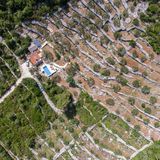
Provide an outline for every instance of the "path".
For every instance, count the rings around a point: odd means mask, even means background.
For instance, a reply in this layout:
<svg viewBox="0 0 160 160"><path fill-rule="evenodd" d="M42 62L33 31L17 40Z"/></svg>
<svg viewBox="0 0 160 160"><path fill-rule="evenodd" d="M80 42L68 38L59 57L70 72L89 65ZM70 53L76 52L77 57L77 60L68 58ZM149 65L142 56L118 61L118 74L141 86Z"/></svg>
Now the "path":
<svg viewBox="0 0 160 160"><path fill-rule="evenodd" d="M50 99L46 92L44 90L42 86L42 85L38 79L31 74L29 70L28 63L26 62L22 64L21 63L20 69L21 67L21 77L18 79L17 80L15 84L11 86L11 87L0 99L0 103L1 103L11 94L22 81L22 80L26 78L30 78L34 79L37 83L41 91L50 107L58 114L62 114L62 111L60 109L56 108L56 107Z"/></svg>

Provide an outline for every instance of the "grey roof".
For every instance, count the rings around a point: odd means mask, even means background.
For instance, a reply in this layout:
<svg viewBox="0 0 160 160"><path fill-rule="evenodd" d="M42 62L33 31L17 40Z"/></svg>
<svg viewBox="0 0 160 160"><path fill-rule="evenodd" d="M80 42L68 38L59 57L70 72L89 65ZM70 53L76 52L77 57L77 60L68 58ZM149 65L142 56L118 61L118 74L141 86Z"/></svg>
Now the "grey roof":
<svg viewBox="0 0 160 160"><path fill-rule="evenodd" d="M32 44L28 47L28 49L31 53L38 49L36 45L34 43L30 43Z"/></svg>

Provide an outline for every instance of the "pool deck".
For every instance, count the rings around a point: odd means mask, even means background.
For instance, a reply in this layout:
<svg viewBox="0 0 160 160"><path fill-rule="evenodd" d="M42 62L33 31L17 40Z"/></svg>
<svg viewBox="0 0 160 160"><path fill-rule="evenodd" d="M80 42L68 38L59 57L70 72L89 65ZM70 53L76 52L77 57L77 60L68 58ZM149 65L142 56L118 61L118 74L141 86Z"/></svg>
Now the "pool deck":
<svg viewBox="0 0 160 160"><path fill-rule="evenodd" d="M43 64L40 69L41 69L41 72L47 76L48 77L49 77L58 71L59 70L52 65L48 64Z"/></svg>

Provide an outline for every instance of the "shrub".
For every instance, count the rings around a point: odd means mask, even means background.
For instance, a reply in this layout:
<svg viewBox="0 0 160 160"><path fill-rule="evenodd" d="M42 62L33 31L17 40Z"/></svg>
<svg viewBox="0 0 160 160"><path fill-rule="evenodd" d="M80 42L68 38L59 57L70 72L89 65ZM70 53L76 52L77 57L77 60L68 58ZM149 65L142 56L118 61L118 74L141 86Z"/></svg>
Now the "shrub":
<svg viewBox="0 0 160 160"><path fill-rule="evenodd" d="M144 124L146 124L146 126L149 122L149 119L147 118L145 119L143 119Z"/></svg>
<svg viewBox="0 0 160 160"><path fill-rule="evenodd" d="M99 72L101 67L100 66L99 64L95 64L93 67L93 69L95 72Z"/></svg>
<svg viewBox="0 0 160 160"><path fill-rule="evenodd" d="M157 129L158 128L160 127L160 122L155 122L154 125Z"/></svg>
<svg viewBox="0 0 160 160"><path fill-rule="evenodd" d="M101 46L106 45L111 41L107 38L108 37L103 36L99 38L101 39L100 40Z"/></svg>
<svg viewBox="0 0 160 160"><path fill-rule="evenodd" d="M132 39L129 43L130 46L134 48L136 47L136 42L133 40Z"/></svg>
<svg viewBox="0 0 160 160"><path fill-rule="evenodd" d="M117 82L121 84L122 86L126 86L128 82L127 80L120 75L119 74L116 78Z"/></svg>
<svg viewBox="0 0 160 160"><path fill-rule="evenodd" d="M129 11L125 10L123 12L123 17L126 18L129 16L128 12Z"/></svg>
<svg viewBox="0 0 160 160"><path fill-rule="evenodd" d="M103 28L105 32L108 32L108 25L106 23Z"/></svg>
<svg viewBox="0 0 160 160"><path fill-rule="evenodd" d="M135 130L140 131L140 126L139 125L135 125L134 128Z"/></svg>
<svg viewBox="0 0 160 160"><path fill-rule="evenodd" d="M152 105L156 103L157 103L157 98L153 96L151 96L149 102L150 100L150 102Z"/></svg>
<svg viewBox="0 0 160 160"><path fill-rule="evenodd" d="M144 86L141 90L142 93L145 94L149 94L150 92L150 87L146 86Z"/></svg>
<svg viewBox="0 0 160 160"><path fill-rule="evenodd" d="M142 64L143 63L147 60L146 56L142 56L141 59Z"/></svg>
<svg viewBox="0 0 160 160"><path fill-rule="evenodd" d="M133 116L137 116L139 112L138 109L133 109L131 112Z"/></svg>
<svg viewBox="0 0 160 160"><path fill-rule="evenodd" d="M149 74L145 71L143 72L142 73L142 77L147 77L148 75Z"/></svg>
<svg viewBox="0 0 160 160"><path fill-rule="evenodd" d="M136 88L142 87L141 86L141 81L139 80L134 80L132 83L132 85Z"/></svg>
<svg viewBox="0 0 160 160"><path fill-rule="evenodd" d="M118 54L121 58L122 57L126 54L126 51L124 47L122 47L118 49Z"/></svg>
<svg viewBox="0 0 160 160"><path fill-rule="evenodd" d="M124 58L122 58L120 62L120 64L124 66L127 65L127 60Z"/></svg>
<svg viewBox="0 0 160 160"><path fill-rule="evenodd" d="M68 82L70 87L76 87L76 85L75 81L72 76L68 76L67 78L67 82Z"/></svg>
<svg viewBox="0 0 160 160"><path fill-rule="evenodd" d="M135 50L132 54L133 58L138 58L138 55L136 51Z"/></svg>
<svg viewBox="0 0 160 160"><path fill-rule="evenodd" d="M128 98L128 102L130 105L134 105L135 103L135 99L131 97Z"/></svg>
<svg viewBox="0 0 160 160"><path fill-rule="evenodd" d="M120 85L116 84L118 85L113 85L113 89L115 93L119 92L121 89Z"/></svg>
<svg viewBox="0 0 160 160"><path fill-rule="evenodd" d="M90 78L87 79L87 84L88 82L89 87L92 87L95 83L94 79L90 77Z"/></svg>
<svg viewBox="0 0 160 160"><path fill-rule="evenodd" d="M123 35L119 32L118 31L114 32L114 38L117 40L121 38L122 36Z"/></svg>
<svg viewBox="0 0 160 160"><path fill-rule="evenodd" d="M151 114L151 108L147 107L143 110L147 113L150 114Z"/></svg>
<svg viewBox="0 0 160 160"><path fill-rule="evenodd" d="M143 102L141 105L142 108L145 108L146 106L145 102L144 104Z"/></svg>
<svg viewBox="0 0 160 160"><path fill-rule="evenodd" d="M134 72L138 72L139 69L138 66L134 66L132 67L133 71Z"/></svg>
<svg viewBox="0 0 160 160"><path fill-rule="evenodd" d="M127 67L123 66L121 68L121 72L127 74L129 73L129 71Z"/></svg>
<svg viewBox="0 0 160 160"><path fill-rule="evenodd" d="M133 21L133 23L135 26L139 26L139 21L136 17Z"/></svg>
<svg viewBox="0 0 160 160"><path fill-rule="evenodd" d="M112 98L108 98L106 101L106 105L107 104L111 106L114 106L115 104L114 100Z"/></svg>
<svg viewBox="0 0 160 160"><path fill-rule="evenodd" d="M111 57L109 57L106 59L109 64L114 65L115 65L115 62L113 58Z"/></svg>
<svg viewBox="0 0 160 160"><path fill-rule="evenodd" d="M102 75L105 76L110 76L110 70L104 69L102 69L101 72Z"/></svg>
<svg viewBox="0 0 160 160"><path fill-rule="evenodd" d="M121 5L121 1L119 0L114 0L114 4L117 8L118 7Z"/></svg>

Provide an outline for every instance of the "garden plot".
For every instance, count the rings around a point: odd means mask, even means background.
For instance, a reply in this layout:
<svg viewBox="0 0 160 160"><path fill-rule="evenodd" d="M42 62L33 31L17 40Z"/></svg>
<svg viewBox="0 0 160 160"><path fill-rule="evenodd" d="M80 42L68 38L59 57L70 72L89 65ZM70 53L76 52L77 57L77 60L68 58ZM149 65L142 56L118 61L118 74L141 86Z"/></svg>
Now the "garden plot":
<svg viewBox="0 0 160 160"><path fill-rule="evenodd" d="M80 101L78 101L76 106L77 110L80 120L81 121L87 126L93 125L95 123L99 121L105 116L107 115L105 114L109 114L108 113L107 109L106 109L97 102L93 101L92 97L91 97L86 93L82 92L80 95L79 100Z"/></svg>
<svg viewBox="0 0 160 160"><path fill-rule="evenodd" d="M0 59L0 98L15 82L16 82L16 78L15 77L12 73L10 69L11 68L8 68L4 62Z"/></svg>
<svg viewBox="0 0 160 160"><path fill-rule="evenodd" d="M121 119L115 115L111 114L109 114L105 120L103 122L107 128L111 130L112 132L116 134L121 138L128 144L138 149L139 149L148 143L150 142L147 140L139 133L134 129L133 129L125 122Z"/></svg>
<svg viewBox="0 0 160 160"><path fill-rule="evenodd" d="M72 147L72 149L68 151L70 155L70 156L75 157L78 159L89 159L94 160L95 159L94 156L91 155L82 149L82 148L79 144L75 143L74 147Z"/></svg>
<svg viewBox="0 0 160 160"><path fill-rule="evenodd" d="M44 141L46 140L38 139L36 141L35 149L34 147L34 152L38 153L37 154L37 158L40 159L45 158L49 159L49 160L53 158L56 153L54 149L55 148L51 148L54 147L50 144L52 143L48 143Z"/></svg>
<svg viewBox="0 0 160 160"><path fill-rule="evenodd" d="M20 75L20 71L18 63L16 58L15 57L7 47L2 47L0 53L1 58L4 60L3 62L7 63L10 68L14 73L17 77L20 77L21 73ZM4 54L1 53L2 51L3 53Z"/></svg>
<svg viewBox="0 0 160 160"><path fill-rule="evenodd" d="M39 25L35 24L36 25L30 24L29 27L36 30L37 31L45 37L48 37L49 35L49 30L48 32L47 28L45 28Z"/></svg>
<svg viewBox="0 0 160 160"><path fill-rule="evenodd" d="M67 90L56 85L53 81L49 80L45 82L43 82L43 85L46 91L55 105L57 106L55 107L62 109L66 107L71 101L71 96L70 92L67 91ZM62 100L63 98L63 102Z"/></svg>
<svg viewBox="0 0 160 160"><path fill-rule="evenodd" d="M105 159L110 160L120 159L122 158L118 158L118 156L114 154L114 153L107 149L104 150L104 148L95 143L93 138L91 136L91 138L87 135L86 134L82 134L79 139L78 141L80 144L82 146L96 157L99 159L103 160L107 160Z"/></svg>
<svg viewBox="0 0 160 160"><path fill-rule="evenodd" d="M68 160L72 160L72 158L68 152L67 150L66 152L62 154L60 158L56 159L59 160L65 160L63 159Z"/></svg>
<svg viewBox="0 0 160 160"><path fill-rule="evenodd" d="M124 141L119 138L118 138L113 134L99 124L100 125L97 125L94 129L89 132L89 133L93 138L96 144L102 147L103 148L105 148L112 151L117 155L121 155L127 158L128 158L133 154L135 150L131 149L132 147L126 145Z"/></svg>

